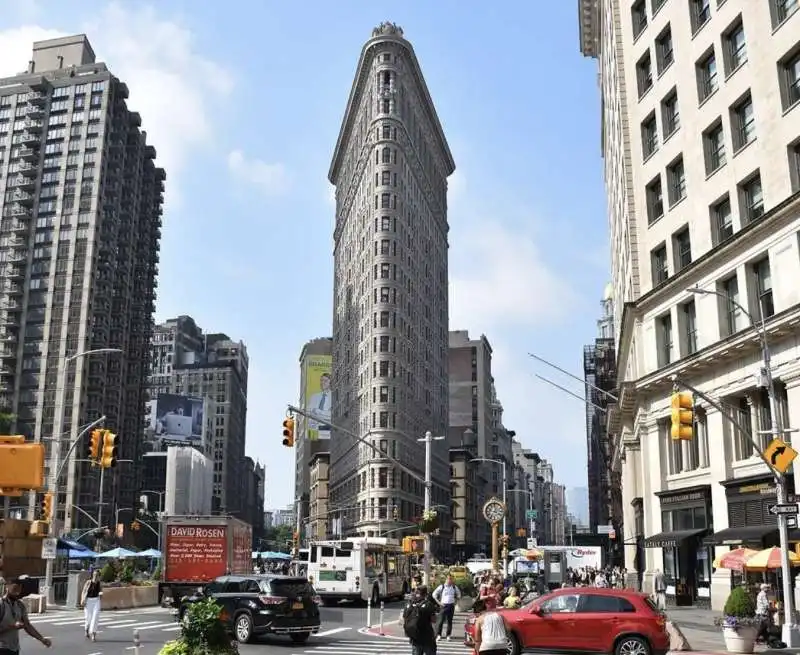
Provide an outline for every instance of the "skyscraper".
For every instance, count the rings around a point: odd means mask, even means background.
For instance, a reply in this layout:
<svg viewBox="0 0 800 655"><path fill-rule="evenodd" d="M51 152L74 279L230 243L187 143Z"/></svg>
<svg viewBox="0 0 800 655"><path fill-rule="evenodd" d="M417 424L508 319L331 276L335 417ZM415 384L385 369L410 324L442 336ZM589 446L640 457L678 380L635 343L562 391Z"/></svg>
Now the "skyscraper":
<svg viewBox="0 0 800 655"><path fill-rule="evenodd" d="M0 81L0 178L5 178L0 239L0 407L16 417L16 432L45 443L48 453L47 476L51 479L81 427L102 416L120 439L120 466L106 478L105 498L123 507L133 507L140 447L140 430L145 400L146 368L154 305L165 173L155 165L156 150L147 142L140 115L127 108L128 87L96 59L86 35L36 42L26 72ZM76 507L93 516L98 512L98 475L83 462L85 450L77 448L58 481L60 518L65 518L66 529L87 521ZM30 510L35 512L36 495L31 493Z"/></svg>
<svg viewBox="0 0 800 655"><path fill-rule="evenodd" d="M407 522L421 515L423 502L424 446L417 441L427 431L444 436L448 426L448 265L447 180L455 165L413 49L397 25L382 22L363 47L328 177L336 187L336 223L334 236L333 421L373 443L379 454L338 430L332 433L330 453L330 506L343 508L344 533L374 535L395 527L389 508L397 507L399 520ZM449 514L449 466L446 440L434 442L432 502L445 516ZM397 459L418 475L407 475L379 453Z"/></svg>

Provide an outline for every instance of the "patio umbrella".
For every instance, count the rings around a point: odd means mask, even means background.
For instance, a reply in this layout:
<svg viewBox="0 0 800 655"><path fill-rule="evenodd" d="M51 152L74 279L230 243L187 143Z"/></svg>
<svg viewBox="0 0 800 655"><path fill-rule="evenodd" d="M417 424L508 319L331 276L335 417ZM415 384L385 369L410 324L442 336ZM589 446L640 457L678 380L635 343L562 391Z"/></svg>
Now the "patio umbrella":
<svg viewBox="0 0 800 655"><path fill-rule="evenodd" d="M135 554L136 557L142 558L161 559L162 555L161 551L152 548Z"/></svg>
<svg viewBox="0 0 800 655"><path fill-rule="evenodd" d="M71 549L67 551L67 558L71 560L82 559L94 559L98 557L98 554L90 550L81 550Z"/></svg>
<svg viewBox="0 0 800 655"><path fill-rule="evenodd" d="M713 568L720 568L740 572L744 570L747 561L759 552L757 550L741 547L722 554L721 554L713 561Z"/></svg>
<svg viewBox="0 0 800 655"><path fill-rule="evenodd" d="M135 552L119 547L113 549L97 555L98 558L107 559L117 559L134 558L138 556Z"/></svg>
<svg viewBox="0 0 800 655"><path fill-rule="evenodd" d="M771 547L756 553L745 561L745 568L750 571L761 571L776 570L781 568L781 549L777 547ZM800 558L793 551L789 551L789 555L790 565L794 567L800 566Z"/></svg>

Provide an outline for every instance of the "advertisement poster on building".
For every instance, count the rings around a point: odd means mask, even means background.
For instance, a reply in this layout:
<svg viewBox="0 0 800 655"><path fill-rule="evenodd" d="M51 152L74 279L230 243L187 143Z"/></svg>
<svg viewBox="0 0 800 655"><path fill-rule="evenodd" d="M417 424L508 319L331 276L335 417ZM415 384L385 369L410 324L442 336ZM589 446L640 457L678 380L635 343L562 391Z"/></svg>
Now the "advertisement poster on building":
<svg viewBox="0 0 800 655"><path fill-rule="evenodd" d="M306 361L305 380L305 411L315 418L308 420L307 429L308 440L329 439L331 435L330 427L332 400L331 378L332 360L331 356L312 356Z"/></svg>
<svg viewBox="0 0 800 655"><path fill-rule="evenodd" d="M168 394L160 394L157 398L148 402L147 407L149 427L155 438L165 442L182 445L202 443L204 422L204 402L202 398Z"/></svg>

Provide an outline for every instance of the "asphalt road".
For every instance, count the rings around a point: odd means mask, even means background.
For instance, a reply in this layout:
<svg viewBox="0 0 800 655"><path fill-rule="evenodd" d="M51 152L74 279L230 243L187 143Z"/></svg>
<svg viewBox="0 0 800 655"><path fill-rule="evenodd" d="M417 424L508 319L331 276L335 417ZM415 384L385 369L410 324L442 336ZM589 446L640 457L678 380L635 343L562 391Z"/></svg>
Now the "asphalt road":
<svg viewBox="0 0 800 655"><path fill-rule="evenodd" d="M26 635L22 634L22 655L47 653L61 655L157 655L162 646L179 635L179 627L169 611L159 608L148 608L136 610L106 611L101 614L98 638L97 642L89 642L84 635L82 611L53 610L44 615L31 615L32 622L42 634L53 639L53 647L49 650ZM322 608L322 626L319 634L314 636L305 644L295 644L285 637L270 636L253 643L239 646L243 655L363 655L411 652L405 639L369 635L358 632L367 625L366 608L344 605L334 608ZM470 652L459 640L464 631L458 621L454 626L454 638L452 642L441 641L438 651L443 655L465 655ZM398 620L402 603L386 604L384 616L386 622ZM138 652L134 651L133 640L134 629L139 631L141 646ZM371 618L372 625L379 624L379 612L373 612Z"/></svg>

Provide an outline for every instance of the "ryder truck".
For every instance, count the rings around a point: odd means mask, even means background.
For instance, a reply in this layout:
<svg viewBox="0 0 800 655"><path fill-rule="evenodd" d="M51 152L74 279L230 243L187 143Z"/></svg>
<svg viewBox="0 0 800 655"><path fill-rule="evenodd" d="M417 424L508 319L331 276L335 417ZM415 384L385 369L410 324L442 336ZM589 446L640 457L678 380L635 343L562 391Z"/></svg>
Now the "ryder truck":
<svg viewBox="0 0 800 655"><path fill-rule="evenodd" d="M252 572L252 530L250 525L233 517L225 516L167 516L163 523L162 579L159 585L159 599L164 602L168 599L177 602L185 595L192 595L198 587L202 587L216 578L228 574L247 574Z"/></svg>

